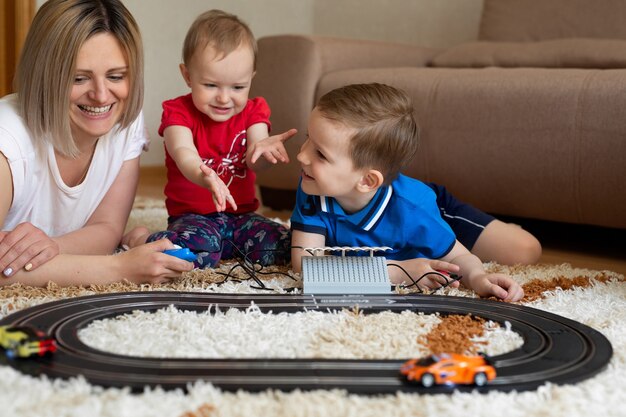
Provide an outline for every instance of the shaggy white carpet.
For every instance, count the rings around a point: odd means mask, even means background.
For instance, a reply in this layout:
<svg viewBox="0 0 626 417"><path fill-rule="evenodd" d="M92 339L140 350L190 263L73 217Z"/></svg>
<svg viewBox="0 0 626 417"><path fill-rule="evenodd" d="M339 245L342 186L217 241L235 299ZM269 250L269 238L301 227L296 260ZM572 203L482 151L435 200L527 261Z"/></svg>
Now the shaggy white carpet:
<svg viewBox="0 0 626 417"><path fill-rule="evenodd" d="M418 340L426 336L439 321L438 316L407 311L400 313L388 312L364 315L345 310L328 312L314 311L274 314L261 312L254 303L246 311L210 309L205 312L180 311L173 306L153 313L138 311L109 319L95 321L79 332L79 338L87 345L103 351L141 357L176 358L286 358L401 359L424 356L430 353ZM492 322L486 322L484 334L476 338L475 343L480 343L482 351L489 355L499 355L513 350L524 344L521 336L507 328L503 328Z"/></svg>
<svg viewBox="0 0 626 417"><path fill-rule="evenodd" d="M523 284L538 279L546 281L559 278L564 288L556 288L522 304L561 315L585 324L603 333L613 345L614 355L607 369L594 377L574 385L561 386L546 384L534 391L505 393L455 393L451 395L428 395L406 394L371 396L352 395L342 391L281 392L271 390L259 393L239 392L223 392L209 383L200 381L189 385L187 392L146 389L142 394L131 394L127 389L106 389L91 385L81 378L58 380L23 375L9 367L0 367L0 417L45 416L177 417L238 416L499 416L626 416L626 286L623 276L612 272L575 269L567 265L508 268L487 264L491 270L507 270ZM99 348L126 354L155 355L149 345L164 341L151 334L153 326L174 327L177 333L192 340L203 326L209 326L215 334L206 341L211 347L188 346L184 351L169 345L158 346L170 356L201 357L249 357L270 355L304 357L340 353L346 357L366 357L381 346L379 337L392 340L393 349L386 349L384 355L399 357L420 352L397 336L404 328L412 340L433 326L439 318L411 313L379 315L360 319L349 313L341 312L267 315L252 306L246 312L224 311L214 314L181 312L172 307L152 314L138 312L114 319L95 322L82 331L81 338ZM110 291L171 290L223 292L257 292L245 282L217 285L206 280L201 273L194 273L170 285L158 287L121 285L117 286L62 289L54 286L38 289L16 286L0 290L0 317L26 307L62 298ZM485 337L492 354L515 348L521 342L518 336L506 328L488 330ZM163 221L163 213L158 206L135 209L131 222L148 223L140 219L148 208L156 230ZM277 276L268 283L279 291L286 285L294 283ZM130 336L145 340L132 348L120 341ZM369 342L359 350L348 343L356 337ZM246 338L231 337L233 326L240 326ZM446 291L448 295L475 296L463 289ZM591 285L573 286L563 285L582 278ZM283 333L293 336L293 342L281 345ZM310 335L325 334L324 340Z"/></svg>

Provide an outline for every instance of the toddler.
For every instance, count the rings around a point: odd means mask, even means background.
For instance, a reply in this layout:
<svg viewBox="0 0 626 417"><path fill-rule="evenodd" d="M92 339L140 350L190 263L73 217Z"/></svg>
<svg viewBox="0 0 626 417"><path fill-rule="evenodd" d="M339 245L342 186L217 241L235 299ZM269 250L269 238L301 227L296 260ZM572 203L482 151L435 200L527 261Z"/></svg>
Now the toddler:
<svg viewBox="0 0 626 417"><path fill-rule="evenodd" d="M164 102L161 126L158 133L164 137L166 153L167 183L165 187L166 205L169 216L167 230L149 235L146 228L133 229L126 237L125 242L131 247L144 242L165 238L198 254L197 267L215 266L220 260L234 257L239 249L251 259L264 265L285 263L289 258L289 231L281 225L254 212L260 206L255 191L255 171L279 162L287 163L289 159L283 143L297 132L293 129L279 135L269 136L270 110L264 98L248 98L255 70L257 47L255 38L247 25L235 16L218 10L211 10L199 16L191 26L184 41L183 58L180 71L191 93Z"/></svg>

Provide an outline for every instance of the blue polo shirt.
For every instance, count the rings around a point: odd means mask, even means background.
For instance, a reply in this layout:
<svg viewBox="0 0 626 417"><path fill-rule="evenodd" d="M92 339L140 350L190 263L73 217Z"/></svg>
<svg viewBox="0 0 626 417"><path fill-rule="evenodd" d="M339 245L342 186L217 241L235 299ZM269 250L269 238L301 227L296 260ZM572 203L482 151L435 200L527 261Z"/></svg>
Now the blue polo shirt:
<svg viewBox="0 0 626 417"><path fill-rule="evenodd" d="M418 180L401 175L390 185L381 187L366 207L355 213L347 214L333 197L307 195L302 189L300 184L297 191L296 205L290 221L292 229L325 236L327 246L389 246L394 250L377 253L391 260L404 260L416 258L438 259L446 255L454 246L456 238L450 227L442 218L436 203L436 196L432 189ZM367 252L348 252L352 255L368 255Z"/></svg>

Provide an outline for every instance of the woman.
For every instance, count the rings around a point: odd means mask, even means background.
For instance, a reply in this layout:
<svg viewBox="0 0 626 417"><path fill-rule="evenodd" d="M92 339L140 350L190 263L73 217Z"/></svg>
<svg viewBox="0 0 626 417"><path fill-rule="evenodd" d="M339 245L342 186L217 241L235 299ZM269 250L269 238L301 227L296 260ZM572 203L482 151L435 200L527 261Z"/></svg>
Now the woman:
<svg viewBox="0 0 626 417"><path fill-rule="evenodd" d="M119 0L48 0L37 12L25 42L15 78L16 94L0 99L0 221L3 230L0 234L0 258L1 284L20 282L31 285L44 285L50 280L62 285L112 282L125 279L135 282L162 282L191 269L194 264L162 253L173 246L165 240L142 246L116 256L102 256L113 252L121 240L135 194L139 169L139 155L148 142L141 112L143 97L143 56L141 38L136 22Z"/></svg>

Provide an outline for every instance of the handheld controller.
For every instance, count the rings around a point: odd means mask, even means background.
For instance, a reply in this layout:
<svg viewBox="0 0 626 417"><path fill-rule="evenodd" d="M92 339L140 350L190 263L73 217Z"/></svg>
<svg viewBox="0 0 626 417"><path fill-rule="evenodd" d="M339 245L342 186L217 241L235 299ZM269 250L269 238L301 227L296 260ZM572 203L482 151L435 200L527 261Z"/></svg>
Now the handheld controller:
<svg viewBox="0 0 626 417"><path fill-rule="evenodd" d="M187 248L182 248L177 245L174 246L177 246L173 249L163 251L163 253L188 261L192 262L197 260L197 255L192 252Z"/></svg>

